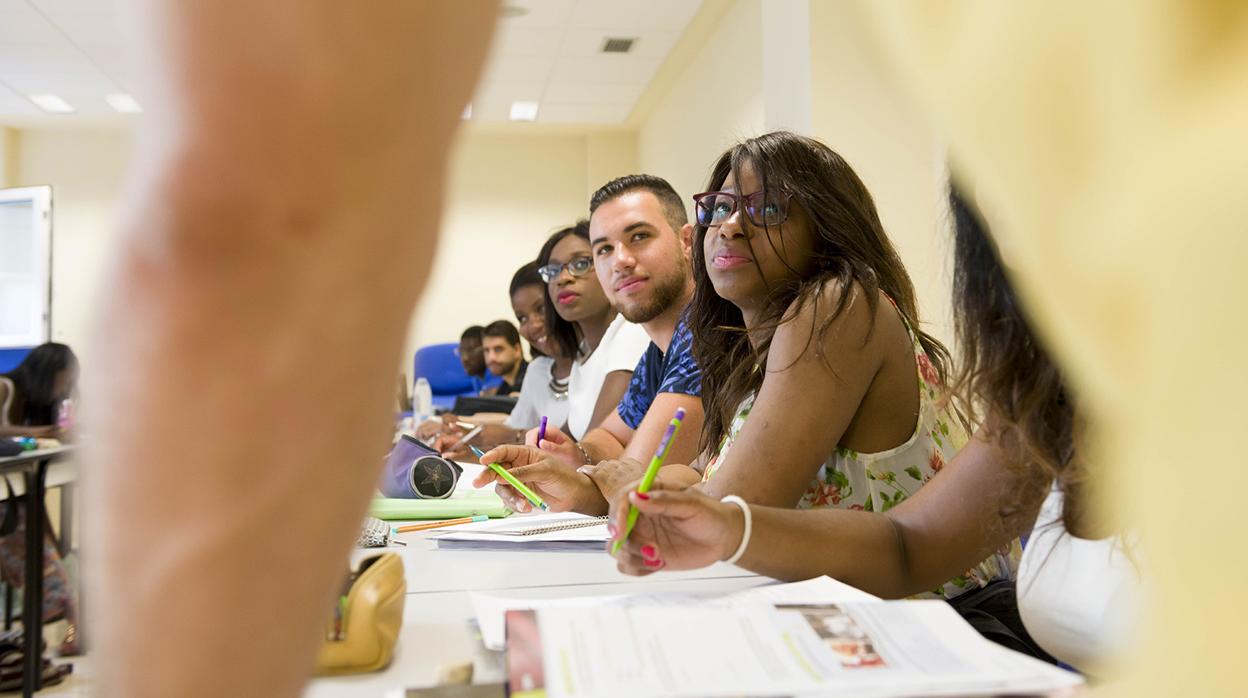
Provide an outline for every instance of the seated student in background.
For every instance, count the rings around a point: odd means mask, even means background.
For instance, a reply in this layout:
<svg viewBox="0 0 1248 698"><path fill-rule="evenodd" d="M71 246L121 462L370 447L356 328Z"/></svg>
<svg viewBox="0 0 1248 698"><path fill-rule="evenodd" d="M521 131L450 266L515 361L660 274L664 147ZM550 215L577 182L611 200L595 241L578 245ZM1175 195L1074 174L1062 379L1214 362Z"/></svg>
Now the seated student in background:
<svg viewBox="0 0 1248 698"><path fill-rule="evenodd" d="M573 226L554 232L543 245L537 259L538 269L544 283L545 319L549 332L549 342L574 359L568 384L568 415L566 432L578 441L614 411L628 387L638 361L651 342L643 327L629 321L612 306L596 273L589 242L589 221L581 220Z"/></svg>
<svg viewBox="0 0 1248 698"><path fill-rule="evenodd" d="M457 352L465 372L469 377L472 383L472 389L475 394L492 394L492 390L502 383L501 378L489 372L486 367L483 344L484 336L484 327L474 324L463 331Z"/></svg>
<svg viewBox="0 0 1248 698"><path fill-rule="evenodd" d="M538 273L536 262L528 262L514 274L509 287L510 302L521 333L533 349L534 357L527 369L518 400L504 424L483 424L481 432L468 443L483 448L490 448L501 443L522 443L525 431L538 426L542 417L546 417L549 425L558 427L567 423L569 407L569 378L573 362L552 339L545 320L545 284ZM452 414L444 414L440 420L428 420L418 427L418 436L424 440L436 436L433 447L443 451L457 444L466 432L459 424L460 419ZM470 453L465 443L460 450L447 455L457 458L468 458Z"/></svg>
<svg viewBox="0 0 1248 698"><path fill-rule="evenodd" d="M79 372L78 360L67 344L45 343L31 350L19 366L6 374L0 374L0 436L20 436L64 439L67 435L64 428L58 421L63 405L75 394ZM43 545L44 567L44 621L49 622L65 619L69 623L59 651L63 655L74 655L79 653L77 597L64 566L58 549L49 531ZM21 516L16 530L0 539L0 576L10 589L24 588L25 574L25 517ZM9 502L0 503L0 520L5 519Z"/></svg>
<svg viewBox="0 0 1248 698"><path fill-rule="evenodd" d="M57 343L46 343L33 349L18 366L8 373L0 375L0 436L60 438L64 435L58 419L63 403L72 397L78 379L78 360L68 345Z"/></svg>
<svg viewBox="0 0 1248 698"><path fill-rule="evenodd" d="M669 457L680 462L691 461L697 450L697 433L702 423L701 379L691 352L691 335L684 314L694 289L689 269L691 230L683 203L668 181L649 175L632 175L614 179L596 191L591 200L590 241L595 271L607 297L625 319L642 325L651 340L618 407L577 443L560 431L547 429L547 440L537 447L534 431L529 434L527 447L501 446L485 454L484 459L517 469L517 477L551 497L548 502L558 509L604 513L608 502L588 473L578 469L612 458L649 459L677 407L686 409L685 427L672 443ZM498 485L499 494L516 510L527 511L530 504L507 486ZM478 487L495 479L491 470L477 479Z"/></svg>
<svg viewBox="0 0 1248 698"><path fill-rule="evenodd" d="M501 379L500 385L485 390L481 393L505 396L519 394L528 363L525 359L519 333L514 325L506 320L497 320L484 327L482 343L486 366L491 374Z"/></svg>
<svg viewBox="0 0 1248 698"><path fill-rule="evenodd" d="M650 343L650 337L642 327L626 320L611 304L594 269L589 242L589 221L582 220L552 234L543 244L536 261L544 308L544 343L560 354L574 357L566 386L566 431L577 441L615 410L629 385L634 369ZM564 421L547 420L549 435L563 434ZM489 446L510 442L514 439L483 440Z"/></svg>
<svg viewBox="0 0 1248 698"><path fill-rule="evenodd" d="M825 574L885 597L901 597L931 589L1027 532L1032 532L1018 572L1017 601L1023 625L1018 639L1025 641L1028 632L1045 652L1083 671L1106 677L1127 648L1140 581L1134 538L1103 530L1086 497L1090 473L1080 441L1081 422L1059 369L1032 333L990 237L957 193L951 195L956 227L954 305L962 364L957 382L969 407L982 406L985 420L969 443L921 490L895 507L876 512L833 510L805 511L750 505L752 535L744 541L744 508L695 490L629 493L617 502L612 529L619 532L630 501L643 513L617 558L621 570L637 575L658 569L695 569L735 555L744 546L738 566L781 579L802 579Z"/></svg>

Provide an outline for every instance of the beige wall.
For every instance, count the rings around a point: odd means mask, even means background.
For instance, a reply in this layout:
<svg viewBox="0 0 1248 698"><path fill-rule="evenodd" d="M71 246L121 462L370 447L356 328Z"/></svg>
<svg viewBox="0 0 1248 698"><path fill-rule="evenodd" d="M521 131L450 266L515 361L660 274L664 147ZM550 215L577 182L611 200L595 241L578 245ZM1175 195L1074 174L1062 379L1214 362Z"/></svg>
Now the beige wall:
<svg viewBox="0 0 1248 698"><path fill-rule="evenodd" d="M412 322L402 365L410 370L410 357L417 347L427 343L456 340L463 326L512 317L506 291L513 271L535 255L549 232L587 214L589 193L608 178L637 171L635 136L630 131L585 133L478 129L468 128L454 151L441 242L436 252L433 272ZM117 234L114 223L130 140L127 130L13 130L12 147L0 153L0 172L7 166L13 173L13 185L52 184L54 201L53 338L86 350L93 293Z"/></svg>
<svg viewBox="0 0 1248 698"><path fill-rule="evenodd" d="M48 184L52 186L53 207L52 340L70 344L81 355L88 349L87 339L96 286L101 277L104 261L113 248L116 232L113 222L119 200L122 173L128 158L129 134L120 130L85 130L47 129L17 131L13 164L14 185L19 186Z"/></svg>
<svg viewBox="0 0 1248 698"><path fill-rule="evenodd" d="M17 133L15 129L0 126L0 187L7 187L16 186Z"/></svg>
<svg viewBox="0 0 1248 698"><path fill-rule="evenodd" d="M699 37L699 47L675 75L659 75L665 84L656 83L651 89L662 90L662 95L645 114L638 131L638 159L642 171L668 179L690 208L689 197L703 190L715 159L729 146L741 139L759 134L764 124L762 85L762 50L759 37L762 4L760 0L737 0L707 38Z"/></svg>
<svg viewBox="0 0 1248 698"><path fill-rule="evenodd" d="M821 0L811 3L812 135L839 152L857 171L876 201L885 229L893 239L916 286L923 328L953 349L950 309L950 238L946 228L945 206L942 202L944 174L943 148L895 78L880 69L881 61L872 61L870 42L862 40L868 31L854 3L846 0Z"/></svg>
<svg viewBox="0 0 1248 698"><path fill-rule="evenodd" d="M454 153L442 236L432 275L409 330L407 357L424 344L457 340L461 329L471 324L484 324L497 319L513 320L507 290L512 275L519 266L535 257L548 234L587 215L591 191L612 177L633 172L637 165L635 141L631 133L531 134L477 130L467 132Z"/></svg>

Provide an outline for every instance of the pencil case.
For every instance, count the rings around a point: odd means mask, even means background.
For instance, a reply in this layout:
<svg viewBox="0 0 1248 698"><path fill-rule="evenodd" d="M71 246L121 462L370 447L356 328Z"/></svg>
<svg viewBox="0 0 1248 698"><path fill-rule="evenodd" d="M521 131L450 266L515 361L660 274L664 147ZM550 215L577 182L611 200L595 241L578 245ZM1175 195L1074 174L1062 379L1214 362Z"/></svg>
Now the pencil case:
<svg viewBox="0 0 1248 698"><path fill-rule="evenodd" d="M385 668L391 661L401 625L406 587L401 558L393 552L363 559L348 579L344 603L331 615L326 628L326 639L317 658L315 675L334 675L371 672Z"/></svg>

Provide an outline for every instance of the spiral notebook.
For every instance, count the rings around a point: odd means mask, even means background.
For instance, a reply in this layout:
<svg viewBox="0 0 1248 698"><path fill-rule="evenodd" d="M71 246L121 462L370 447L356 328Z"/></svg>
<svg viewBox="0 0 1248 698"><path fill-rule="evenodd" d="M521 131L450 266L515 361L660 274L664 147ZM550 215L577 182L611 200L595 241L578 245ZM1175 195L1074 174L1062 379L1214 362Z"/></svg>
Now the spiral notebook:
<svg viewBox="0 0 1248 698"><path fill-rule="evenodd" d="M437 537L437 546L442 549L503 550L526 551L586 551L601 552L609 538L607 527L607 517L592 517L574 513L560 513L525 516L516 516L504 521L491 521L457 527Z"/></svg>

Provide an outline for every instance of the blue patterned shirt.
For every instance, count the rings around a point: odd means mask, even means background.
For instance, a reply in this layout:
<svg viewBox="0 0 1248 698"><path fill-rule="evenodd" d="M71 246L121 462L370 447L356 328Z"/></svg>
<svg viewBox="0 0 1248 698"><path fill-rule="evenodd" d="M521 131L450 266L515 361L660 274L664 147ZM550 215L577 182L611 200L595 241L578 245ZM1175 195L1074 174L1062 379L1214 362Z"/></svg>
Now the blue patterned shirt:
<svg viewBox="0 0 1248 698"><path fill-rule="evenodd" d="M701 374L692 354L692 335L683 316L677 326L667 352L662 352L652 341L636 366L627 390L618 407L618 413L623 421L634 430L638 428L657 395L661 393L675 393L701 397Z"/></svg>

